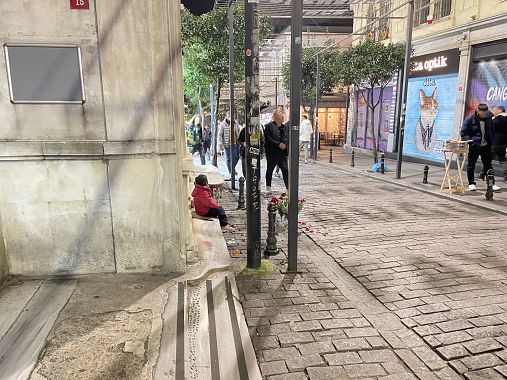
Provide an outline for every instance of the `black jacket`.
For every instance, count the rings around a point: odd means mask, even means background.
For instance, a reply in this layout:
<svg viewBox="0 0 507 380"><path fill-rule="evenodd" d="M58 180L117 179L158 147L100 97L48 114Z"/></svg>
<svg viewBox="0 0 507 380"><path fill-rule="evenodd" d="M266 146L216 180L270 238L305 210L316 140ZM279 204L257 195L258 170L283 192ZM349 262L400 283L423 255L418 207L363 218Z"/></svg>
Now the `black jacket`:
<svg viewBox="0 0 507 380"><path fill-rule="evenodd" d="M481 146L482 136L480 125L480 120L476 113L469 116L464 120L463 125L461 129L461 136L462 140L473 140L473 144L479 147ZM487 117L481 120L485 122L485 139L488 145L492 145L494 137L492 118L491 117Z"/></svg>
<svg viewBox="0 0 507 380"><path fill-rule="evenodd" d="M493 145L507 145L507 113L503 113L496 116L493 120L493 128L494 134Z"/></svg>
<svg viewBox="0 0 507 380"><path fill-rule="evenodd" d="M265 149L266 156L271 157L287 156L289 148L289 140L288 127L284 124L279 128L273 121L265 125L264 131ZM284 143L287 149L281 150L279 146L280 143Z"/></svg>
<svg viewBox="0 0 507 380"><path fill-rule="evenodd" d="M201 125L197 125L197 127L195 124L191 123L189 129L190 127L190 132L191 132L194 144L192 145L195 146L202 145L203 141L203 136L202 127Z"/></svg>

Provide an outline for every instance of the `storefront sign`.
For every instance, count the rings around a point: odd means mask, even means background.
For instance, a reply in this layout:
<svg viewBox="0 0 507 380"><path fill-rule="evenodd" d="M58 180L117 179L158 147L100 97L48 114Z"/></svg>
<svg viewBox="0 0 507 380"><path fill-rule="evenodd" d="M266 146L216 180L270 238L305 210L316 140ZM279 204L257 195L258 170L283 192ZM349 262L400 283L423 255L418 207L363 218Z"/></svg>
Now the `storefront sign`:
<svg viewBox="0 0 507 380"><path fill-rule="evenodd" d="M89 9L89 0L70 0L70 8L73 9Z"/></svg>
<svg viewBox="0 0 507 380"><path fill-rule="evenodd" d="M502 105L507 108L507 59L500 59L498 60L486 60L472 63L471 75L469 89L467 94L466 111L466 115L473 113L479 103L486 103L490 108L495 105Z"/></svg>
<svg viewBox="0 0 507 380"><path fill-rule="evenodd" d="M411 78L432 75L437 75L458 72L459 68L459 49L452 49L446 51L415 57L413 61L414 67L410 75Z"/></svg>

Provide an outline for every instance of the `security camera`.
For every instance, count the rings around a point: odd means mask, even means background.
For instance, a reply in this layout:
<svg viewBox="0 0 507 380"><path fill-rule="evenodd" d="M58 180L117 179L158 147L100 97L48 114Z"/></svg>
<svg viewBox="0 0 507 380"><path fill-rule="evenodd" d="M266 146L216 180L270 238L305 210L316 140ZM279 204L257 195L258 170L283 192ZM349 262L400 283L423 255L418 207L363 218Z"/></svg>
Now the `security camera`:
<svg viewBox="0 0 507 380"><path fill-rule="evenodd" d="M431 25L433 22L433 17L430 13L427 17L426 23L429 25Z"/></svg>

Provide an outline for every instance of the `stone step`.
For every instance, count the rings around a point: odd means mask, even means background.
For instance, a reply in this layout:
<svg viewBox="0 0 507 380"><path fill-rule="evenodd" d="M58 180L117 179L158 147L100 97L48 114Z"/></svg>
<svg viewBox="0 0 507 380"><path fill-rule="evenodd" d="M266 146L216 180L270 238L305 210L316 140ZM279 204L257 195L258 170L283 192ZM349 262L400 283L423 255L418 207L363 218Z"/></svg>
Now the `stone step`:
<svg viewBox="0 0 507 380"><path fill-rule="evenodd" d="M28 379L45 344L46 339L54 324L59 314L73 293L77 282L73 280L52 280L43 282L40 286L4 335L0 337L0 380L21 380Z"/></svg>
<svg viewBox="0 0 507 380"><path fill-rule="evenodd" d="M159 359L155 368L154 378L171 380L196 379L226 380L230 379L247 380L260 380L261 376L238 296L233 274L231 271L213 274L198 283L180 282L168 290L169 302L166 306L163 318L163 326L161 346Z"/></svg>

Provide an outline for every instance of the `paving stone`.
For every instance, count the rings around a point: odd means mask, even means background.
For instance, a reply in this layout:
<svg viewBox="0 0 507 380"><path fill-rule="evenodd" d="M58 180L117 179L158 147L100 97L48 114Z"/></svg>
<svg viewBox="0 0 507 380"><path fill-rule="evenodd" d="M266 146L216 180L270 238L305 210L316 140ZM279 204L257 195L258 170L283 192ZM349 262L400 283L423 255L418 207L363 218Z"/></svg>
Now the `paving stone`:
<svg viewBox="0 0 507 380"><path fill-rule="evenodd" d="M443 303L438 303L436 304L430 304L419 306L416 309L422 313L425 314L440 312L447 311L451 309Z"/></svg>
<svg viewBox="0 0 507 380"><path fill-rule="evenodd" d="M296 357L286 360L286 364L290 372L294 372L305 369L308 367L323 366L327 365L319 354L311 354L309 355L304 355L300 357Z"/></svg>
<svg viewBox="0 0 507 380"><path fill-rule="evenodd" d="M352 321L352 322L355 327L371 327L371 325L367 319L363 318L355 318L350 320Z"/></svg>
<svg viewBox="0 0 507 380"><path fill-rule="evenodd" d="M471 335L468 332L464 331L457 331L453 332L440 334L435 335L435 338L439 340L443 345L451 345L451 344L464 342L473 339Z"/></svg>
<svg viewBox="0 0 507 380"><path fill-rule="evenodd" d="M296 305L305 304L313 304L318 303L321 301L317 298L319 297L300 297L298 298L293 298L291 299L292 303Z"/></svg>
<svg viewBox="0 0 507 380"><path fill-rule="evenodd" d="M368 363L391 362L397 362L398 360L397 356L390 350L384 349L379 350L363 351L359 351L359 354L364 363Z"/></svg>
<svg viewBox="0 0 507 380"><path fill-rule="evenodd" d="M296 332L313 331L319 331L323 329L323 328L319 321L305 321L301 322L291 322L290 325L291 329Z"/></svg>
<svg viewBox="0 0 507 380"><path fill-rule="evenodd" d="M418 380L418 378L414 375L410 373L406 372L402 372L402 373L391 374L386 376L380 377L377 379L388 380Z"/></svg>
<svg viewBox="0 0 507 380"><path fill-rule="evenodd" d="M484 369L476 371L472 371L464 374L464 375L467 380L483 380L485 379L496 380L498 379L501 380L505 378L498 372L491 368L486 368L488 369Z"/></svg>
<svg viewBox="0 0 507 380"><path fill-rule="evenodd" d="M441 346L443 344L433 335L429 335L427 336L423 336L422 338L425 342L427 344L431 347L434 348Z"/></svg>
<svg viewBox="0 0 507 380"><path fill-rule="evenodd" d="M501 374L506 378L507 378L507 365L503 365L495 367L495 370Z"/></svg>
<svg viewBox="0 0 507 380"><path fill-rule="evenodd" d="M348 376L353 378L366 377L372 377L383 376L387 374L383 367L377 363L372 364L360 364L344 365L344 368Z"/></svg>
<svg viewBox="0 0 507 380"><path fill-rule="evenodd" d="M469 351L473 354L478 354L493 351L500 350L504 348L499 342L492 338L485 338L481 339L471 341L462 343L467 349Z"/></svg>
<svg viewBox="0 0 507 380"><path fill-rule="evenodd" d="M272 293L272 297L276 299L285 298L296 298L300 296L300 293L297 291L278 291Z"/></svg>
<svg viewBox="0 0 507 380"><path fill-rule="evenodd" d="M269 318L269 321L273 324L283 323L288 322L297 321L301 321L301 317L297 314L279 314Z"/></svg>
<svg viewBox="0 0 507 380"><path fill-rule="evenodd" d="M447 366L446 362L445 362L431 349L425 346L421 346L419 347L413 347L413 351L432 371L436 370L441 369Z"/></svg>
<svg viewBox="0 0 507 380"><path fill-rule="evenodd" d="M400 362L396 362L392 361L393 362L387 362L381 363L382 367L390 374L405 373L407 373L407 368L404 367Z"/></svg>
<svg viewBox="0 0 507 380"><path fill-rule="evenodd" d="M465 347L461 344L452 344L454 345L449 345L437 348L437 351L447 360L451 360L463 357L470 355L469 354Z"/></svg>
<svg viewBox="0 0 507 380"><path fill-rule="evenodd" d="M495 355L490 353L481 354L480 355L467 357L460 359L465 366L471 371L485 368L492 367L503 364L499 358Z"/></svg>
<svg viewBox="0 0 507 380"><path fill-rule="evenodd" d="M308 378L304 372L294 372L296 373L291 373L278 375L270 376L269 375L268 380L307 380Z"/></svg>
<svg viewBox="0 0 507 380"><path fill-rule="evenodd" d="M339 353L328 354L324 355L325 360L332 366L335 365L342 365L349 364L362 363L363 362L358 353L356 352L337 352Z"/></svg>
<svg viewBox="0 0 507 380"><path fill-rule="evenodd" d="M441 322L447 321L448 319L446 316L440 313L436 313L432 314L426 314L413 317L413 319L416 323L420 325L435 324Z"/></svg>
<svg viewBox="0 0 507 380"><path fill-rule="evenodd" d="M462 374L468 371L468 368L458 359L454 359L456 360L451 360L449 363L450 367L460 374Z"/></svg>
<svg viewBox="0 0 507 380"><path fill-rule="evenodd" d="M326 329L334 329L347 328L351 328L355 327L351 320L347 319L330 319L326 320L321 320L320 323L321 323L323 328Z"/></svg>
<svg viewBox="0 0 507 380"><path fill-rule="evenodd" d="M333 329L329 330L320 331L316 332L312 332L313 338L314 336L315 341L319 342L320 341L328 341L338 339L342 339L346 338L346 334L342 330L338 329Z"/></svg>
<svg viewBox="0 0 507 380"><path fill-rule="evenodd" d="M467 321L465 320L453 320L455 321L451 321L439 323L437 325L442 331L447 332L455 331L460 330L464 330L472 327L474 326Z"/></svg>
<svg viewBox="0 0 507 380"><path fill-rule="evenodd" d="M318 311L335 310L339 309L339 306L335 303L327 303L325 304L310 304L309 307L311 311Z"/></svg>
<svg viewBox="0 0 507 380"><path fill-rule="evenodd" d="M480 327L466 330L473 338L475 338L496 337L505 335L506 333L505 329L506 330L505 326L486 326L484 327Z"/></svg>
<svg viewBox="0 0 507 380"><path fill-rule="evenodd" d="M376 329L372 328L352 328L350 329L345 329L344 331L346 335L350 338L360 337L375 336L379 335L379 333Z"/></svg>
<svg viewBox="0 0 507 380"><path fill-rule="evenodd" d="M248 327L254 327L258 326L269 325L269 319L267 318L255 318L247 317L246 320Z"/></svg>
<svg viewBox="0 0 507 380"><path fill-rule="evenodd" d="M291 329L288 323L283 324L269 325L257 327L257 333L261 336L277 335L281 333L289 332L292 330Z"/></svg>
<svg viewBox="0 0 507 380"><path fill-rule="evenodd" d="M282 299L271 299L265 300L263 301L265 306L268 307L272 307L289 306L293 305L292 299L288 298L284 298Z"/></svg>
<svg viewBox="0 0 507 380"><path fill-rule="evenodd" d="M469 322L478 327L491 326L495 325L499 325L503 323L502 321L494 316L485 316L481 317L469 319L468 320Z"/></svg>
<svg viewBox="0 0 507 380"><path fill-rule="evenodd" d="M366 337L366 339L373 349L374 348L385 348L389 347L388 343L381 337Z"/></svg>
<svg viewBox="0 0 507 380"><path fill-rule="evenodd" d="M349 319L362 317L361 313L358 311L354 309L350 310L332 310L331 313L334 319Z"/></svg>
<svg viewBox="0 0 507 380"><path fill-rule="evenodd" d="M262 355L263 359L267 362L270 361L285 360L294 357L299 357L300 355L296 347L288 347L284 348L280 348L262 351Z"/></svg>
<svg viewBox="0 0 507 380"><path fill-rule="evenodd" d="M280 347L278 340L276 336L258 336L252 338L252 342L255 349L259 350L263 350L276 348Z"/></svg>
<svg viewBox="0 0 507 380"><path fill-rule="evenodd" d="M439 334L442 332L437 326L433 325L425 325L423 326L418 326L413 328L414 332L415 332L420 336L432 335Z"/></svg>
<svg viewBox="0 0 507 380"><path fill-rule="evenodd" d="M302 319L306 321L311 320L318 320L329 319L333 318L330 312L328 311L320 311L316 312L302 313L300 314L302 318Z"/></svg>
<svg viewBox="0 0 507 380"><path fill-rule="evenodd" d="M362 350L371 348L370 344L368 342L365 338L354 338L350 339L341 339L333 340L332 342L335 347L337 351L347 351Z"/></svg>
<svg viewBox="0 0 507 380"><path fill-rule="evenodd" d="M296 346L302 355L316 354L324 354L333 353L336 351L334 346L331 341L327 341L325 342L317 342L298 345Z"/></svg>
<svg viewBox="0 0 507 380"><path fill-rule="evenodd" d="M414 372L416 373L429 371L428 367L411 351L406 349L398 349L400 350L395 350L396 354L400 357L401 361L406 365Z"/></svg>
<svg viewBox="0 0 507 380"><path fill-rule="evenodd" d="M310 367L306 370L311 380L331 380L344 379L348 376L345 370L342 366L328 366L326 367Z"/></svg>
<svg viewBox="0 0 507 380"><path fill-rule="evenodd" d="M243 308L249 308L264 307L264 303L263 300L251 300L247 301L243 301L242 304Z"/></svg>
<svg viewBox="0 0 507 380"><path fill-rule="evenodd" d="M309 343L314 341L312 334L308 332L292 332L290 333L283 333L278 335L278 338L282 347L285 347L299 343Z"/></svg>
<svg viewBox="0 0 507 380"><path fill-rule="evenodd" d="M285 361L274 361L270 362L260 363L260 368L262 376L267 376L288 373L288 370Z"/></svg>
<svg viewBox="0 0 507 380"><path fill-rule="evenodd" d="M461 380L462 378L461 376L457 374L454 370L449 367L447 367L440 370L436 371L435 370L435 374L439 379L444 380Z"/></svg>

